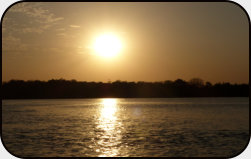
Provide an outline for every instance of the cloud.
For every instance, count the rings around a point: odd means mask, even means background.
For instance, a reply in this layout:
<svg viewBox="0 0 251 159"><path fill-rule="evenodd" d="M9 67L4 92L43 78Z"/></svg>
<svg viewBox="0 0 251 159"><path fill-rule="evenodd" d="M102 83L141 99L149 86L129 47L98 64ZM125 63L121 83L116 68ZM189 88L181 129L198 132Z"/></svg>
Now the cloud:
<svg viewBox="0 0 251 159"><path fill-rule="evenodd" d="M21 2L21 3L16 4L9 9L6 13L3 19L2 24L2 42L3 52L14 52L18 53L26 51L28 46L32 45L30 44L26 44L24 40L24 35L25 37L27 33L40 34L41 34L52 28L53 26L58 24L60 21L64 19L63 17L59 17L55 15L55 14L48 10L40 3L25 2Z"/></svg>
<svg viewBox="0 0 251 159"><path fill-rule="evenodd" d="M2 44L3 53L19 53L23 51L27 50L27 45L22 43L21 39L19 38L17 38L11 35L7 35L9 36L3 37L4 41L3 39Z"/></svg>
<svg viewBox="0 0 251 159"><path fill-rule="evenodd" d="M79 28L81 26L75 25L70 25L71 28Z"/></svg>
<svg viewBox="0 0 251 159"><path fill-rule="evenodd" d="M51 23L64 19L63 17L57 17L52 13L48 10L44 9L40 6L40 3L27 3L23 2L25 3L19 3L13 6L9 11L15 13L21 13L27 15L29 17L31 17L36 18L36 22L41 23Z"/></svg>
<svg viewBox="0 0 251 159"><path fill-rule="evenodd" d="M66 36L66 34L64 33L58 33L57 36Z"/></svg>
<svg viewBox="0 0 251 159"><path fill-rule="evenodd" d="M56 29L56 31L65 31L67 29L63 28L58 28L60 29Z"/></svg>
<svg viewBox="0 0 251 159"><path fill-rule="evenodd" d="M41 33L48 29L54 25L58 22L64 19L63 17L58 17L54 14L48 10L43 8L40 3L31 3L23 2L15 5L10 8L7 13L8 13L5 18L4 16L3 26L4 30L2 31L6 31L11 32L11 31L21 33L32 33L30 32L37 33Z"/></svg>

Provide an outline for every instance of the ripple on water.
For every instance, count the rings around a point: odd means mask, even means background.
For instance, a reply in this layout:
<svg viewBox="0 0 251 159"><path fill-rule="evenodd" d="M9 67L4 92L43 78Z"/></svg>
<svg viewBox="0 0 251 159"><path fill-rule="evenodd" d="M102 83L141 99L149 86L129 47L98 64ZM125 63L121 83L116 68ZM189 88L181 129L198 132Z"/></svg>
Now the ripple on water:
<svg viewBox="0 0 251 159"><path fill-rule="evenodd" d="M33 100L22 101L18 106L18 100L13 104L9 101L5 101L3 107L3 132L2 137L5 144L10 151L19 156L41 157L60 156L88 156L92 157L101 156L150 156L154 157L165 156L173 156L180 157L191 156L212 157L231 156L237 153L246 146L249 139L248 118L248 98L246 103L241 99L237 98L229 101L228 98L210 99L210 101L214 100L211 105L204 99L182 99L182 103L177 99L158 99L162 102L150 103L148 98L146 101L140 98L140 102L134 99L113 100L103 101L99 99L88 100L87 104L81 104L86 102L85 100L77 100L75 104L73 100L55 100L38 103L28 104ZM231 104L224 104L224 102L229 103L234 102ZM220 103L217 107L217 102ZM237 104L240 103L241 107Z"/></svg>

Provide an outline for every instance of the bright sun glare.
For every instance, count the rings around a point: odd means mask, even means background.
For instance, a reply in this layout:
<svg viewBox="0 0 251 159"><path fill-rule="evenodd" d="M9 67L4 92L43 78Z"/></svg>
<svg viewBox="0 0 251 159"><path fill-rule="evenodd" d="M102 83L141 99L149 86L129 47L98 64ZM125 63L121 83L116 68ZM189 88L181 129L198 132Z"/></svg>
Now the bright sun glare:
<svg viewBox="0 0 251 159"><path fill-rule="evenodd" d="M94 49L97 54L101 56L106 58L110 58L116 56L120 51L122 47L121 41L120 40L116 35L112 34L103 34L96 38L95 42L94 43Z"/></svg>
<svg viewBox="0 0 251 159"><path fill-rule="evenodd" d="M109 99L103 99L102 102L103 107L102 111L102 115L101 115L103 118L103 120L113 120L115 119L115 115L117 108L117 100L115 99L111 99L107 98Z"/></svg>

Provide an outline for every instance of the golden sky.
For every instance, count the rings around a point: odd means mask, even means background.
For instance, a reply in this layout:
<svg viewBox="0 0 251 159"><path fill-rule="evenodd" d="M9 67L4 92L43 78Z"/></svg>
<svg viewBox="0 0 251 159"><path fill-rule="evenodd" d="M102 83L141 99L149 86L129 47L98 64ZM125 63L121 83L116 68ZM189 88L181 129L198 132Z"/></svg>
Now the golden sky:
<svg viewBox="0 0 251 159"><path fill-rule="evenodd" d="M34 80L45 80L63 78L68 80L73 79L80 81L100 81L104 82L117 80L128 81L154 81L175 80L179 78L186 80L196 77L212 82L249 83L249 23L246 13L238 6L229 2L142 2L138 3L132 2L121 2L115 3L95 2L22 2L16 4L9 9L4 16L2 24L2 80L7 81L11 79ZM118 37L122 45L120 52L115 57L107 58L100 56L91 48L96 38L105 33L111 33Z"/></svg>

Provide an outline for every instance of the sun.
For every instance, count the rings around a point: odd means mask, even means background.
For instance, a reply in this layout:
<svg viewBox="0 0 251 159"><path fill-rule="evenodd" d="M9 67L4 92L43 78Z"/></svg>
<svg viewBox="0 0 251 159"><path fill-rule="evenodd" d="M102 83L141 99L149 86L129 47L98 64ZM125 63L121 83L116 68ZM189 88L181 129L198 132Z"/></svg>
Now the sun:
<svg viewBox="0 0 251 159"><path fill-rule="evenodd" d="M94 45L93 47L96 53L101 56L105 58L110 58L115 56L121 51L122 45L120 40L116 35L112 34L108 33L110 34L103 34L99 36L95 39Z"/></svg>

